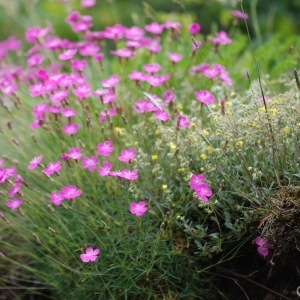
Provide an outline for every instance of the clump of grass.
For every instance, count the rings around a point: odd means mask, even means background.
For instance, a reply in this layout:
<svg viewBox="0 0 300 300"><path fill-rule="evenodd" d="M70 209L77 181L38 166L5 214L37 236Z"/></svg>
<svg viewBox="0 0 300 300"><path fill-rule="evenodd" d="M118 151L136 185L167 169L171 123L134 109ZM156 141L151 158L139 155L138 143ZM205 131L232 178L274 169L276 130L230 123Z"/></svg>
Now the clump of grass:
<svg viewBox="0 0 300 300"><path fill-rule="evenodd" d="M272 87L265 93L272 96L264 106L260 98L261 92L256 82L247 90L237 94L229 71L233 61L222 60L222 55L230 56L231 42L238 47L239 43L222 30L207 39L199 33L201 27L167 20L163 23L146 24L144 28L126 28L118 24L99 31L92 30L92 19L73 11L66 20L78 37L78 43L56 37L50 27L31 27L26 32L26 44L32 47L21 58L18 67L12 51L21 51L20 41L12 37L3 42L4 49L1 82L2 101L0 178L2 203L1 224L1 265L11 271L2 278L3 289L18 287L34 293L21 282L30 282L35 293L50 289L52 298L99 299L127 298L131 299L192 298L206 299L218 296L210 271L216 266L236 257L242 247L258 236L252 226L270 214L274 197L283 186L298 186L297 165L299 116L296 109L298 95L294 88L280 95L272 95ZM190 32L194 35L191 43Z"/></svg>

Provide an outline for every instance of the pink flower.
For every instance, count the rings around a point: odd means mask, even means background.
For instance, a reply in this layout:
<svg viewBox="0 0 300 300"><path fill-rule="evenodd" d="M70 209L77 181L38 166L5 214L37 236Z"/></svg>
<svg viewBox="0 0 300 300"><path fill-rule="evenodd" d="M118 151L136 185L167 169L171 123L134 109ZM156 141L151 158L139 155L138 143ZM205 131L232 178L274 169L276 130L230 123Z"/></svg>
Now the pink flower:
<svg viewBox="0 0 300 300"><path fill-rule="evenodd" d="M43 158L43 155L39 155L41 156L34 157L31 161L28 166L28 169L35 169L41 162Z"/></svg>
<svg viewBox="0 0 300 300"><path fill-rule="evenodd" d="M202 202L207 202L209 197L212 195L212 191L210 190L208 185L204 183L200 184L197 188L197 190L195 190L196 194L200 200L204 201Z"/></svg>
<svg viewBox="0 0 300 300"><path fill-rule="evenodd" d="M70 49L66 50L62 53L59 55L59 59L62 60L68 60L72 59L75 54L76 54L77 50L75 49Z"/></svg>
<svg viewBox="0 0 300 300"><path fill-rule="evenodd" d="M20 197L16 199L11 199L7 202L6 206L11 209L14 210L18 209L21 204L22 204L22 198Z"/></svg>
<svg viewBox="0 0 300 300"><path fill-rule="evenodd" d="M21 187L21 183L18 183L12 187L9 191L9 195L8 193L9 197L13 198L11 197L13 197L20 191Z"/></svg>
<svg viewBox="0 0 300 300"><path fill-rule="evenodd" d="M146 80L151 86L156 87L163 85L170 77L170 74L165 74L163 75L151 75L146 78Z"/></svg>
<svg viewBox="0 0 300 300"><path fill-rule="evenodd" d="M78 85L77 89L74 89L73 92L79 99L83 99L89 97L90 93L90 86L86 84L83 84L79 86Z"/></svg>
<svg viewBox="0 0 300 300"><path fill-rule="evenodd" d="M72 199L73 199L81 195L82 193L82 191L78 189L77 188L75 185L70 185L72 186L66 186L61 189L61 192L64 198L69 200Z"/></svg>
<svg viewBox="0 0 300 300"><path fill-rule="evenodd" d="M211 67L210 67L203 69L202 73L204 73L202 74L208 78L212 79L218 76L219 76L220 72L220 68L215 64Z"/></svg>
<svg viewBox="0 0 300 300"><path fill-rule="evenodd" d="M204 90L199 90L201 91L196 91L195 94L196 99L200 102L207 105L213 103L215 100L214 96L211 92Z"/></svg>
<svg viewBox="0 0 300 300"><path fill-rule="evenodd" d="M105 141L104 143L100 144L97 145L98 153L98 155L104 156L108 156L114 151L114 147L112 146L110 141Z"/></svg>
<svg viewBox="0 0 300 300"><path fill-rule="evenodd" d="M67 89L65 90L58 90L54 92L54 93L50 95L50 99L51 99L53 103L57 103L63 101L67 98L68 94L68 90Z"/></svg>
<svg viewBox="0 0 300 300"><path fill-rule="evenodd" d="M37 97L43 94L44 92L44 87L43 83L39 82L38 82L34 84L29 87L30 92L30 96L33 97Z"/></svg>
<svg viewBox="0 0 300 300"><path fill-rule="evenodd" d="M50 194L50 198L52 203L57 206L61 205L62 201L64 200L64 196L62 192L61 191L59 192L53 192Z"/></svg>
<svg viewBox="0 0 300 300"><path fill-rule="evenodd" d="M89 56L93 57L98 54L99 50L100 52L100 47L96 44L92 42L86 42L86 43L82 45L79 49L79 53L83 56Z"/></svg>
<svg viewBox="0 0 300 300"><path fill-rule="evenodd" d="M127 150L123 150L122 149L121 154L118 158L120 161L127 162L132 162L130 161L136 157L135 150L132 148L131 148Z"/></svg>
<svg viewBox="0 0 300 300"><path fill-rule="evenodd" d="M132 51L133 50L126 48L122 48L124 49L111 50L110 52L111 54L120 58L127 58L127 59L136 55L136 52Z"/></svg>
<svg viewBox="0 0 300 300"><path fill-rule="evenodd" d="M71 62L71 66L74 71L80 71L80 72L84 70L85 69L87 64L85 60L81 60L75 59L75 60Z"/></svg>
<svg viewBox="0 0 300 300"><path fill-rule="evenodd" d="M200 188L201 184L203 184L205 180L205 176L202 174L193 174L190 179L190 184L189 184L191 188L195 190L199 189L199 186Z"/></svg>
<svg viewBox="0 0 300 300"><path fill-rule="evenodd" d="M173 90L167 89L169 90L167 90L163 93L162 97L165 101L166 103L170 103L174 102L174 101L176 97L176 95Z"/></svg>
<svg viewBox="0 0 300 300"><path fill-rule="evenodd" d="M55 173L59 173L59 172L61 169L62 168L61 163L62 162L58 161L56 162L52 162L47 165L47 168L44 169L43 172L45 175L49 176Z"/></svg>
<svg viewBox="0 0 300 300"><path fill-rule="evenodd" d="M246 19L248 18L248 14L242 12L237 10L233 10L232 9L231 14L238 19Z"/></svg>
<svg viewBox="0 0 300 300"><path fill-rule="evenodd" d="M161 34L164 28L164 26L159 24L160 23L154 22L153 22L150 24L145 25L145 27L144 27L146 31L155 35L157 35Z"/></svg>
<svg viewBox="0 0 300 300"><path fill-rule="evenodd" d="M74 110L70 107L66 107L68 108L64 108L62 112L62 115L65 117L70 118L77 115L77 111Z"/></svg>
<svg viewBox="0 0 300 300"><path fill-rule="evenodd" d="M182 55L181 55L177 53L168 53L168 55L169 59L173 62L171 63L176 63L180 61L182 59Z"/></svg>
<svg viewBox="0 0 300 300"><path fill-rule="evenodd" d="M80 254L80 259L81 257L82 262L86 263L92 261L90 262L95 262L98 257L100 250L96 248L94 250L92 247L88 247L87 249L86 247L86 250L84 254Z"/></svg>
<svg viewBox="0 0 300 300"><path fill-rule="evenodd" d="M258 247L257 246L257 251L263 256L268 256L269 252L269 249L272 249L273 247L273 245L269 243L268 242L267 240L261 237L257 237L255 240L255 242Z"/></svg>
<svg viewBox="0 0 300 300"><path fill-rule="evenodd" d="M110 27L106 27L105 32L105 38L117 41L118 40L122 39L125 33L125 27L119 24L115 24L115 25Z"/></svg>
<svg viewBox="0 0 300 300"><path fill-rule="evenodd" d="M96 0L81 0L81 7L84 8L88 8L92 7L96 4Z"/></svg>
<svg viewBox="0 0 300 300"><path fill-rule="evenodd" d="M112 166L109 162L105 161L103 164L103 167L99 167L98 170L99 175L103 177L106 176L110 175L112 167Z"/></svg>
<svg viewBox="0 0 300 300"><path fill-rule="evenodd" d="M155 118L162 121L163 122L165 122L170 119L170 115L164 110L158 110L156 111L155 112Z"/></svg>
<svg viewBox="0 0 300 300"><path fill-rule="evenodd" d="M161 70L161 66L160 65L156 63L151 63L153 64L145 64L143 68L144 68L145 71L150 73L152 74L157 72Z"/></svg>
<svg viewBox="0 0 300 300"><path fill-rule="evenodd" d="M26 38L27 41L32 44L34 43L41 38L45 36L50 32L50 28L48 27L44 28L36 27L31 27L33 28L28 28L25 34Z"/></svg>
<svg viewBox="0 0 300 300"><path fill-rule="evenodd" d="M136 41L140 40L142 38L144 34L144 30L136 26L133 26L133 27L125 29L125 36L127 40Z"/></svg>
<svg viewBox="0 0 300 300"><path fill-rule="evenodd" d="M111 103L112 102L116 99L116 94L112 91L110 91L102 97L102 100L103 104Z"/></svg>
<svg viewBox="0 0 300 300"><path fill-rule="evenodd" d="M136 81L136 82L141 81L145 81L147 78L147 74L145 74L141 72L134 70L127 76L130 78L130 79Z"/></svg>
<svg viewBox="0 0 300 300"><path fill-rule="evenodd" d="M49 77L47 73L47 70L43 69L42 69L38 70L38 71L36 75L38 79L38 80L42 81L46 81L50 78Z"/></svg>
<svg viewBox="0 0 300 300"><path fill-rule="evenodd" d="M136 180L138 177L138 170L132 170L132 171L127 169L123 169L125 170L122 170L118 176L122 178L124 178L128 180Z"/></svg>
<svg viewBox="0 0 300 300"><path fill-rule="evenodd" d="M82 158L82 154L80 148L71 148L69 149L68 158L70 158L76 160L80 160L78 159Z"/></svg>
<svg viewBox="0 0 300 300"><path fill-rule="evenodd" d="M232 41L228 36L226 32L225 31L221 31L219 32L218 32L216 37L212 38L211 39L211 40L215 46L224 45L230 44Z"/></svg>
<svg viewBox="0 0 300 300"><path fill-rule="evenodd" d="M28 68L29 67L36 67L40 65L41 65L44 60L44 55L42 54L35 54L31 56L27 61Z"/></svg>
<svg viewBox="0 0 300 300"><path fill-rule="evenodd" d="M90 172L94 172L95 169L97 164L98 164L98 158L96 156L92 156L91 158L87 157L84 157L82 163L82 167L89 170Z"/></svg>
<svg viewBox="0 0 300 300"><path fill-rule="evenodd" d="M100 124L101 123L105 122L108 118L109 116L113 116L117 114L117 113L116 109L112 108L111 108L107 111L102 111L98 114L102 117L99 120Z"/></svg>
<svg viewBox="0 0 300 300"><path fill-rule="evenodd" d="M195 35L200 32L201 28L201 26L197 23L193 23L189 25L189 32L192 34L190 35Z"/></svg>
<svg viewBox="0 0 300 300"><path fill-rule="evenodd" d="M164 28L179 32L180 32L181 26L181 24L177 22L167 21L164 24Z"/></svg>
<svg viewBox="0 0 300 300"><path fill-rule="evenodd" d="M72 135L76 134L79 128L79 125L78 124L68 123L67 125L63 126L62 130L63 130L64 133L68 135Z"/></svg>
<svg viewBox="0 0 300 300"><path fill-rule="evenodd" d="M179 115L177 118L178 125L177 125L179 129L188 128L190 127L190 123L187 119L187 117L183 115Z"/></svg>
<svg viewBox="0 0 300 300"><path fill-rule="evenodd" d="M130 205L130 212L133 214L138 216L139 217L143 215L147 210L147 207L145 202L143 201L141 201L137 203L136 202L132 202Z"/></svg>
<svg viewBox="0 0 300 300"><path fill-rule="evenodd" d="M102 86L105 88L114 88L119 82L120 81L119 76L115 75L112 75L111 77L107 79L103 79L102 82Z"/></svg>

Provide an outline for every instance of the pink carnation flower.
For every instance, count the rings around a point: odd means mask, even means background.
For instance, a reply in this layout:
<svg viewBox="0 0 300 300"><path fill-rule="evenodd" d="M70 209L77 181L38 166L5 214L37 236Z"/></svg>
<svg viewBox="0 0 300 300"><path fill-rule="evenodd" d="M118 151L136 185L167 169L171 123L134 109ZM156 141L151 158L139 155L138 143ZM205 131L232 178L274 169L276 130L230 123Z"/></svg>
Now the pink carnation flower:
<svg viewBox="0 0 300 300"><path fill-rule="evenodd" d="M100 144L97 145L98 153L98 155L104 156L108 156L114 151L114 147L112 146L110 141L105 141L104 143Z"/></svg>
<svg viewBox="0 0 300 300"><path fill-rule="evenodd" d="M190 179L190 184L189 184L191 188L195 190L199 189L199 186L200 188L201 184L203 184L205 180L205 176L202 174L193 174Z"/></svg>
<svg viewBox="0 0 300 300"><path fill-rule="evenodd" d="M50 194L50 198L52 203L57 206L61 205L63 200L64 200L64 196L62 192L61 191L59 192L53 192Z"/></svg>
<svg viewBox="0 0 300 300"><path fill-rule="evenodd" d="M136 157L135 150L132 148L131 148L127 150L123 150L122 149L121 154L118 158L120 161L125 162L132 162L130 161Z"/></svg>
<svg viewBox="0 0 300 300"><path fill-rule="evenodd" d="M212 196L212 191L210 190L208 185L204 183L203 183L197 187L197 190L195 190L196 194L200 200L204 201L202 202L207 202L209 197Z"/></svg>
<svg viewBox="0 0 300 300"><path fill-rule="evenodd" d="M18 209L22 203L22 198L20 197L16 199L11 199L7 202L6 206L11 209L14 210Z"/></svg>
<svg viewBox="0 0 300 300"><path fill-rule="evenodd" d="M103 166L98 168L98 171L99 175L103 177L106 176L110 175L112 167L112 166L109 162L105 161L103 164Z"/></svg>
<svg viewBox="0 0 300 300"><path fill-rule="evenodd" d="M147 207L145 202L143 201L141 201L137 203L136 202L132 202L130 205L130 212L135 215L139 217L143 215L147 210Z"/></svg>
<svg viewBox="0 0 300 300"><path fill-rule="evenodd" d="M195 35L200 32L201 28L201 26L197 23L192 23L191 25L190 23L189 29L189 33L190 31L191 35Z"/></svg>
<svg viewBox="0 0 300 300"><path fill-rule="evenodd" d="M39 155L41 156L34 157L31 161L28 166L28 169L34 169L41 163L43 156L44 155Z"/></svg>
<svg viewBox="0 0 300 300"><path fill-rule="evenodd" d="M98 164L98 158L96 156L92 156L91 158L87 157L84 157L82 163L82 167L89 170L90 172L94 172L95 169L97 164Z"/></svg>
<svg viewBox="0 0 300 300"><path fill-rule="evenodd" d="M213 103L215 100L214 96L211 92L204 90L199 90L201 91L196 91L195 94L196 99L200 102L207 105Z"/></svg>
<svg viewBox="0 0 300 300"><path fill-rule="evenodd" d="M79 125L78 124L68 123L67 125L63 126L63 128L62 129L65 134L69 135L73 136L72 135L76 134L79 128Z"/></svg>
<svg viewBox="0 0 300 300"><path fill-rule="evenodd" d="M118 176L125 179L130 180L136 180L138 177L138 170L132 170L132 171L127 169L123 169L125 170L122 170Z"/></svg>
<svg viewBox="0 0 300 300"><path fill-rule="evenodd" d="M61 169L62 168L61 163L62 162L58 161L56 162L52 162L47 165L47 168L44 169L43 173L48 176L49 176L55 173L59 173L59 172Z"/></svg>
<svg viewBox="0 0 300 300"><path fill-rule="evenodd" d="M66 186L61 189L61 192L64 198L69 200L72 199L73 199L81 195L82 193L82 191L78 189L77 188L75 185L70 185L72 186Z"/></svg>
<svg viewBox="0 0 300 300"><path fill-rule="evenodd" d="M92 247L88 247L88 249L87 247L85 253L81 254L80 253L80 257L82 261L82 262L86 263L92 261L90 262L95 262L98 257L100 250L96 248L94 250Z"/></svg>

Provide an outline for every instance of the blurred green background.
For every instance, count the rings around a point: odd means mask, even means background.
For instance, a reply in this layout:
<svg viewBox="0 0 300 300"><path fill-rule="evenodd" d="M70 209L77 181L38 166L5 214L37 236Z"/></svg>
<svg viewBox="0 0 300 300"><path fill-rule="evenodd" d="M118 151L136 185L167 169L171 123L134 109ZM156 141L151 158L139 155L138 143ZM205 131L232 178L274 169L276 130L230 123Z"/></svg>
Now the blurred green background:
<svg viewBox="0 0 300 300"><path fill-rule="evenodd" d="M232 20L230 9L241 9L240 5L240 1L232 0L150 0L146 1L132 0L97 0L96 6L90 9L81 9L80 4L80 0L69 0L66 5L57 0L0 0L0 39L3 39L12 34L22 37L26 28L38 25L45 26L48 21L52 23L55 30L61 36L71 38L75 38L68 25L63 22L68 12L72 10L77 10L84 14L91 14L94 19L94 30L102 30L105 26L120 23L126 26L138 25L142 26L147 22L154 20L163 21L167 18L173 20L187 18L187 20L192 20L201 24L203 33L211 32L212 28L221 28L225 29L229 27ZM243 0L242 4L246 13L250 14L249 24L252 36L254 38L261 42L268 38L271 34L280 32L285 35L292 34L297 34L300 27L300 0L275 0L271 1L255 0ZM244 30L243 22L240 22L241 29Z"/></svg>

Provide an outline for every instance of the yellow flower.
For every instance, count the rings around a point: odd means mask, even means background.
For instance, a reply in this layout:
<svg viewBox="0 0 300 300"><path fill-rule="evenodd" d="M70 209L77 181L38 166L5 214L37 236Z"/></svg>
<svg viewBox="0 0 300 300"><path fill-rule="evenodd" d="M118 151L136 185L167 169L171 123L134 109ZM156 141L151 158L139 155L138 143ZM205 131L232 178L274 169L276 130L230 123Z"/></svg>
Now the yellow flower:
<svg viewBox="0 0 300 300"><path fill-rule="evenodd" d="M159 130L156 130L155 132L155 136L156 135L160 134Z"/></svg>
<svg viewBox="0 0 300 300"><path fill-rule="evenodd" d="M213 147L209 146L206 147L208 148L206 148L209 153L213 153L214 150Z"/></svg>
<svg viewBox="0 0 300 300"><path fill-rule="evenodd" d="M240 140L236 142L236 146L240 148L244 147L243 146L243 141Z"/></svg>
<svg viewBox="0 0 300 300"><path fill-rule="evenodd" d="M185 171L185 169L183 168L179 168L178 171L180 173L184 173Z"/></svg>
<svg viewBox="0 0 300 300"><path fill-rule="evenodd" d="M203 152L200 156L200 158L204 160L207 159L207 154L206 156Z"/></svg>
<svg viewBox="0 0 300 300"><path fill-rule="evenodd" d="M114 129L117 134L122 135L123 135L125 130L123 129L125 128L115 127Z"/></svg>
<svg viewBox="0 0 300 300"><path fill-rule="evenodd" d="M158 157L157 155L152 155L152 160L155 161L159 158Z"/></svg>
<svg viewBox="0 0 300 300"><path fill-rule="evenodd" d="M207 130L203 130L202 132L203 136L205 136L209 135L209 132Z"/></svg>
<svg viewBox="0 0 300 300"><path fill-rule="evenodd" d="M171 150L175 150L176 149L176 145L175 144L171 142L169 145Z"/></svg>
<svg viewBox="0 0 300 300"><path fill-rule="evenodd" d="M179 104L178 106L177 104L177 109L180 110L184 109L183 108L181 104Z"/></svg>
<svg viewBox="0 0 300 300"><path fill-rule="evenodd" d="M252 127L256 127L257 126L257 122L255 121L254 120L251 124Z"/></svg>
<svg viewBox="0 0 300 300"><path fill-rule="evenodd" d="M205 170L202 166L200 169L201 173L202 172Z"/></svg>
<svg viewBox="0 0 300 300"><path fill-rule="evenodd" d="M276 112L277 112L276 108L270 108L269 111L272 115L273 117L276 116Z"/></svg>
<svg viewBox="0 0 300 300"><path fill-rule="evenodd" d="M281 129L282 133L287 134L289 134L290 130L290 128L289 127L285 127Z"/></svg>
<svg viewBox="0 0 300 300"><path fill-rule="evenodd" d="M169 187L166 185L162 185L162 189L165 190Z"/></svg>

